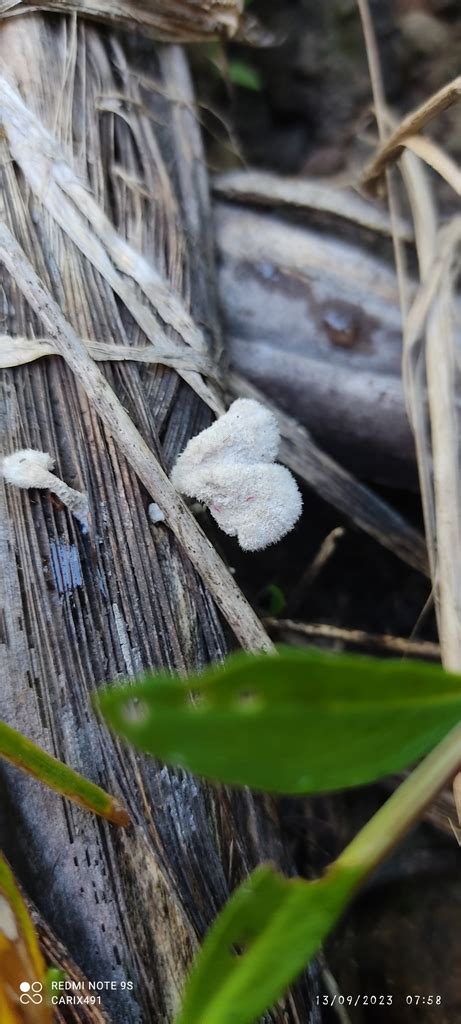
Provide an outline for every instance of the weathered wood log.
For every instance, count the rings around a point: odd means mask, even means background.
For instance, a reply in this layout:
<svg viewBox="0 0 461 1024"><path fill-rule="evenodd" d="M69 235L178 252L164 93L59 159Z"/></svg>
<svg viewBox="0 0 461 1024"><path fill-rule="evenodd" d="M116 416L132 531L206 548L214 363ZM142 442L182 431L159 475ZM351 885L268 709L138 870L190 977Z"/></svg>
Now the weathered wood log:
<svg viewBox="0 0 461 1024"><path fill-rule="evenodd" d="M10 767L0 769L6 804L1 837L6 854L37 907L90 980L120 983L118 988L103 993L103 1003L115 1024L167 1024L177 1010L182 985L200 937L236 883L260 860L270 858L292 871L279 826L277 808L270 800L206 787L183 772L174 772L121 747L91 712L91 693L100 682L136 673L149 666L188 671L224 654L227 645L222 623L199 577L165 525L152 526L147 515L149 497L102 425L68 367L56 356L3 372L1 413L7 451L30 446L54 453L61 477L89 495L92 516L89 534L45 493L1 487L2 610L4 679L0 711L3 717L64 760L125 799L135 823L124 833L69 805ZM207 184L187 68L179 48L153 49L67 18L31 16L6 20L0 31L0 55L31 109L60 140L71 160L119 231L163 272L204 328L210 349L220 348L213 279ZM72 325L83 338L146 345L146 338L100 272L76 247L23 178L3 138L2 183L8 225ZM172 369L129 363L107 365L104 373L140 431L167 469L192 433L209 422L210 413ZM8 274L3 275L3 326L10 335L41 335L41 326ZM317 984L315 968L267 1019L282 1024L321 1019L310 995Z"/></svg>
<svg viewBox="0 0 461 1024"><path fill-rule="evenodd" d="M407 418L401 376L401 327L396 276L387 263L335 234L296 226L268 213L260 213L241 206L218 203L215 211L220 262L220 295L231 362L239 373L250 378L260 389L308 428L317 442L349 469L371 479L404 487L418 486L412 432Z"/></svg>

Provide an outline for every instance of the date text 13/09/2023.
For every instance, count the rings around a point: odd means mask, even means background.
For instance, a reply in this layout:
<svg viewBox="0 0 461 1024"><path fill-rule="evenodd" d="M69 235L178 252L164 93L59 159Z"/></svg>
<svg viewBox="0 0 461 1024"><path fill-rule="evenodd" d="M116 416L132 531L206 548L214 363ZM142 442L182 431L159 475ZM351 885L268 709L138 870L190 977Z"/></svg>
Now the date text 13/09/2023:
<svg viewBox="0 0 461 1024"><path fill-rule="evenodd" d="M316 996L316 1004L330 1007L339 1006L347 1006L352 1007L365 1006L363 1007L378 1006L383 1007L396 1005L399 1002L403 1002L410 1006L438 1006L442 1005L442 996L438 994L408 994L404 996L395 997L391 994L383 995L372 995L368 994L350 995L346 995L337 993Z"/></svg>

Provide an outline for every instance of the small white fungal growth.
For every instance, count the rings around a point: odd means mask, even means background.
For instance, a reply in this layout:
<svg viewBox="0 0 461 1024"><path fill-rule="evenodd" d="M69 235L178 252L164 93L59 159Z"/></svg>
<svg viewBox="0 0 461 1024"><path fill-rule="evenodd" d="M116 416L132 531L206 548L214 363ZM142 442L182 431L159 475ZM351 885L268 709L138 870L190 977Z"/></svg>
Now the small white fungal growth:
<svg viewBox="0 0 461 1024"><path fill-rule="evenodd" d="M86 527L89 509L87 495L70 487L52 472L55 462L49 454L38 450L24 449L11 454L4 458L2 464L2 474L7 483L26 489L32 488L47 489L56 495L69 509L74 516Z"/></svg>
<svg viewBox="0 0 461 1024"><path fill-rule="evenodd" d="M148 506L148 516L150 520L153 524L157 524L165 521L165 515L161 510L157 503L153 502Z"/></svg>
<svg viewBox="0 0 461 1024"><path fill-rule="evenodd" d="M269 410L255 400L238 399L223 416L189 442L173 468L170 478L176 489L189 497L194 497L206 505L222 530L229 535L236 536L241 547L248 551L260 550L278 541L293 528L302 511L302 498L294 478L288 469L274 462L279 448L280 436L276 418Z"/></svg>

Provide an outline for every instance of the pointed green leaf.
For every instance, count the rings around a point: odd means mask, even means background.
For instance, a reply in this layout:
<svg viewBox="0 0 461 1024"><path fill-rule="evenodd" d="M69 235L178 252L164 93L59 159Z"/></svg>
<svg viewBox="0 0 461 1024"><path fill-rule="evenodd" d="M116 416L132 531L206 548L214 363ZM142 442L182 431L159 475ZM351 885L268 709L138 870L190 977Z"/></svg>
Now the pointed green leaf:
<svg viewBox="0 0 461 1024"><path fill-rule="evenodd" d="M304 793L334 790L365 783L405 768L431 749L461 718L461 678L444 672L439 666L413 662L393 662L348 655L338 656L312 651L284 649L276 656L238 654L200 676L183 680L163 675L145 677L141 682L103 690L97 701L108 724L139 749L213 780L275 792Z"/></svg>
<svg viewBox="0 0 461 1024"><path fill-rule="evenodd" d="M229 63L228 70L228 74L231 81L236 85L254 91L261 91L263 87L261 75L258 69L246 61L234 60Z"/></svg>
<svg viewBox="0 0 461 1024"><path fill-rule="evenodd" d="M0 756L35 777L54 790L88 810L105 818L115 824L128 827L131 820L126 809L119 799L111 795L89 780L36 745L22 734L0 720Z"/></svg>
<svg viewBox="0 0 461 1024"><path fill-rule="evenodd" d="M235 892L208 933L186 987L182 1010L176 1024L251 1024L280 997L291 982L313 956L341 913L356 886L358 872L334 867L325 877L317 881L288 880L268 868L260 868Z"/></svg>

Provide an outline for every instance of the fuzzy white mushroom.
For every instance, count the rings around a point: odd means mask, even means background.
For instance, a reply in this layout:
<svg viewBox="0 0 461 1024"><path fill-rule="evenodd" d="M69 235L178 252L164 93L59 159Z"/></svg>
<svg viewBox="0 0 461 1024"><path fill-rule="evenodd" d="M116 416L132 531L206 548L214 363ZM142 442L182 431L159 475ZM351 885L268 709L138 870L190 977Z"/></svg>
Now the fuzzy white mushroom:
<svg viewBox="0 0 461 1024"><path fill-rule="evenodd" d="M220 527L227 535L236 536L241 547L248 551L260 550L278 541L293 528L302 511L302 497L290 470L274 462L279 448L280 436L276 419L270 411L258 402L248 399L238 399L222 417L191 440L173 468L171 479L177 490L206 504Z"/></svg>
<svg viewBox="0 0 461 1024"><path fill-rule="evenodd" d="M2 474L7 483L25 489L34 488L47 489L54 493L80 522L86 528L89 512L87 495L70 487L52 472L55 463L49 453L31 449L25 449L13 453L5 457L2 463Z"/></svg>

